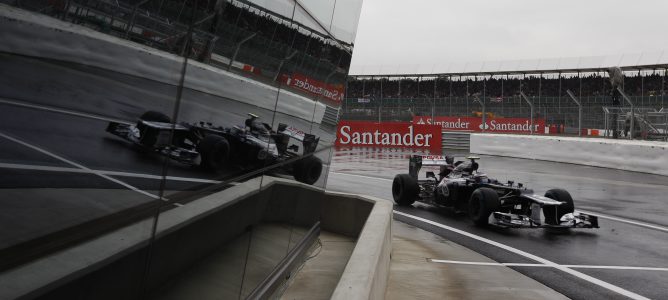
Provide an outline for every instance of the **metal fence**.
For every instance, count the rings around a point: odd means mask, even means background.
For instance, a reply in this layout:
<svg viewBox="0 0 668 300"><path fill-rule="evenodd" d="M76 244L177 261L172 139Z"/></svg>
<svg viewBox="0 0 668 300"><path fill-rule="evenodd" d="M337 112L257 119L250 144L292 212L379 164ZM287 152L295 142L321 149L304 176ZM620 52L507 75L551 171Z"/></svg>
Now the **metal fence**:
<svg viewBox="0 0 668 300"><path fill-rule="evenodd" d="M459 97L425 98L346 98L341 109L341 118L349 120L398 121L411 121L413 116L470 116L479 115L483 111L482 102L488 116L529 118L531 113L530 106L518 95L503 98ZM606 114L603 108L611 105L612 99L608 96L597 96L583 97L578 99L582 105L582 124L578 124L579 106L566 95L562 96L528 97L535 107L534 118L544 118L547 124L556 125L564 125L568 134L578 134L579 125L583 128L602 129L606 128ZM668 96L638 96L630 97L638 111L648 111L655 112L668 110ZM625 103L619 107L628 110L630 106Z"/></svg>

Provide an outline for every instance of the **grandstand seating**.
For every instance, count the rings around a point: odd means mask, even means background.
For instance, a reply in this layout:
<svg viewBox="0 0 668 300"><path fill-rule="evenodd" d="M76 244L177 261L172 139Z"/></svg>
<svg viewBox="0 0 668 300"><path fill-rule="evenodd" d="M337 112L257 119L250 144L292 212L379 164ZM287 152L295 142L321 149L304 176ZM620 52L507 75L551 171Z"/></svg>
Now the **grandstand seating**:
<svg viewBox="0 0 668 300"><path fill-rule="evenodd" d="M263 71L255 73L271 79L278 78L277 73L300 73L314 79L332 84L345 84L345 72L334 72L339 69L347 70L350 63L351 46L315 30L247 1L234 0L226 1L220 17L216 17L214 9L215 1L150 0L146 1L126 0L113 1L93 0L48 1L36 0L22 0L16 4L22 8L40 12L62 20L68 21L119 37L180 55L191 20L195 22L187 53L191 58L203 61L208 61L207 47L211 47L212 53L231 59L240 41L254 34L254 37L241 45L235 60ZM282 61L296 50L297 54L288 60Z"/></svg>
<svg viewBox="0 0 668 300"><path fill-rule="evenodd" d="M524 92L535 106L534 116L544 118L548 124L564 125L572 130L578 126L578 107L565 93L569 88L581 101L583 108L583 128L604 128L605 118L603 107L612 105L609 80L604 73L574 74L559 78L557 69L555 74L528 76L488 76L471 74L467 77L444 74L437 78L433 76L397 76L349 78L346 96L342 109L342 119L371 120L411 120L413 115L431 115L433 110L434 115L455 116L472 116L474 111L481 111L481 104L475 100L484 101L487 112L492 112L498 117L528 117L530 113L530 106L520 98L519 91ZM666 79L666 70L644 70L642 74L637 72L626 72L625 89L637 108L659 110L668 106L668 83Z"/></svg>

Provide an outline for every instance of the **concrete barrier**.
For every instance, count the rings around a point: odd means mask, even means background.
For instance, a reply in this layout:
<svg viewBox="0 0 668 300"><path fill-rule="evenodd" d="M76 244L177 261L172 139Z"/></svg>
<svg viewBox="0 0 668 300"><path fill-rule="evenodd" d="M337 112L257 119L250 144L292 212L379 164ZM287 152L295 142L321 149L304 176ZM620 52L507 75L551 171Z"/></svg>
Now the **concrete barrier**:
<svg viewBox="0 0 668 300"><path fill-rule="evenodd" d="M172 85L178 85L183 58L176 55L101 33L85 27L65 22L43 15L19 9L0 3L0 36L4 37L0 45L0 51L15 54L87 65ZM191 89L253 105L270 110L274 110L309 121L320 123L324 115L326 106L303 96L281 89L223 70L190 59L184 86Z"/></svg>
<svg viewBox="0 0 668 300"><path fill-rule="evenodd" d="M354 237L358 240L334 294L334 299L383 299L388 280L391 246L392 203L371 197L328 192L323 189L290 180L265 176L253 179L161 213L158 219L153 246L149 249L150 234L155 219L142 220L72 247L40 258L0 274L0 299L29 298L43 296L57 298L74 298L82 291L90 291L90 297L103 299L128 299L137 295L142 289L151 290L182 273L226 243L259 223L286 223L296 226L311 226L320 220L322 229ZM151 261L150 273L136 272L146 265L147 256ZM105 278L113 278L113 284L109 284Z"/></svg>
<svg viewBox="0 0 668 300"><path fill-rule="evenodd" d="M629 140L615 140L611 139L520 135L482 134L471 134L471 153L534 159L609 168L668 176L668 144L660 142Z"/></svg>
<svg viewBox="0 0 668 300"><path fill-rule="evenodd" d="M359 234L357 243L331 299L340 300L384 299L389 276L392 235L391 231L393 206L391 202L374 197L328 192L325 199L324 211L331 211L327 208L341 205L342 198L351 203L351 201L373 203L373 207ZM332 211L336 215L342 215L344 222L328 222L329 217L322 216L323 228L330 225L336 227L328 229L334 231L338 226L354 224L350 219L356 219L357 214L349 215L350 210L343 210L339 212Z"/></svg>

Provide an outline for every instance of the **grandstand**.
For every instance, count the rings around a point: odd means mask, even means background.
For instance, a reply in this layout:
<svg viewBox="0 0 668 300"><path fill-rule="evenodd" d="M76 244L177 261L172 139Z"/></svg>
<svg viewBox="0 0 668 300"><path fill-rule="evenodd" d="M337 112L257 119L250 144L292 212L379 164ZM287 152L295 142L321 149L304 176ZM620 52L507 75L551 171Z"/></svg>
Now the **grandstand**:
<svg viewBox="0 0 668 300"><path fill-rule="evenodd" d="M606 128L606 113L604 108L613 106L612 89L606 67L557 69L423 74L401 74L351 75L348 80L346 97L342 109L341 118L351 120L410 121L414 115L431 116L480 116L482 110L486 111L488 116L528 118L531 112L527 99L535 106L534 117L544 118L546 123L565 128L566 133L578 134L578 106L566 92L570 90L582 106L582 128ZM633 104L638 115L647 120L652 120L652 125L665 135L668 104L668 63L622 67L625 77L623 90ZM616 113L629 113L630 106L628 102L622 102ZM619 122L624 122L625 115L619 115Z"/></svg>
<svg viewBox="0 0 668 300"><path fill-rule="evenodd" d="M243 70L244 74L267 83L278 85L285 82L286 78L299 74L327 85L335 86L342 91L351 60L352 44L342 41L331 36L324 30L305 25L278 13L244 0L217 1L213 0L122 0L116 1L94 0L24 0L20 1L0 0L21 8L34 11L154 48L184 56L225 69L235 71ZM329 103L335 107L339 103Z"/></svg>

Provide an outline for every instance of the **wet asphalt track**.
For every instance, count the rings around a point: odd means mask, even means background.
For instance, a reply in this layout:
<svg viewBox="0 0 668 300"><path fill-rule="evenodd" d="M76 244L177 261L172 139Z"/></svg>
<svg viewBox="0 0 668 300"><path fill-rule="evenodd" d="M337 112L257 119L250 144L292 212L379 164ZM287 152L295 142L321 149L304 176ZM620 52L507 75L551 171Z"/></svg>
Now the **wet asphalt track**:
<svg viewBox="0 0 668 300"><path fill-rule="evenodd" d="M603 266L608 268L594 268L572 267L571 269L613 285L621 289L652 299L666 299L668 295L668 269L648 270L610 269L610 267L637 267L668 268L668 221L665 217L668 206L668 177L559 163L490 156L482 156L480 170L503 181L514 180L525 184L541 194L551 188L559 187L567 189L574 196L576 208L622 219L656 225L657 229L630 224L608 219L600 219L600 229L584 229L555 232L542 229L514 229L480 228L473 225L466 215L447 209L437 208L417 203L410 207L395 207L396 211L436 222L451 228L442 228L396 213L395 219L428 230L472 249L501 263L539 263L534 260L455 232L458 229L526 252L560 265ZM408 162L404 155L397 152L358 150L338 150L332 160L332 171L328 179L328 189L371 195L391 201L391 180L396 173L407 173ZM555 268L535 266L511 266L516 270L533 278L573 299L623 299L628 297ZM492 268L497 266L471 266L477 268Z"/></svg>

